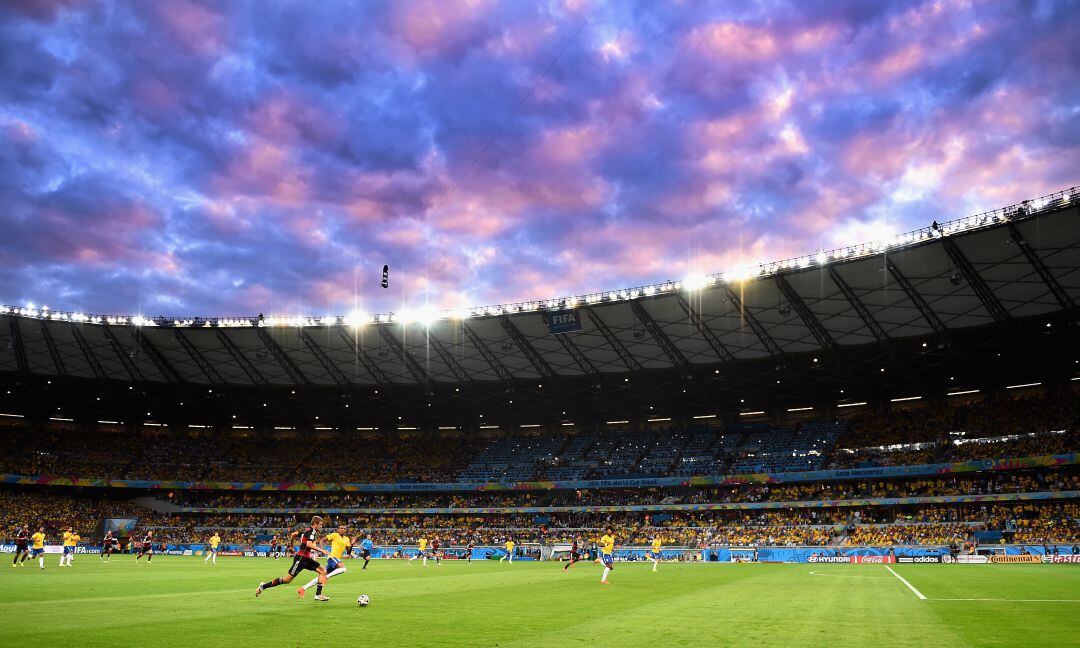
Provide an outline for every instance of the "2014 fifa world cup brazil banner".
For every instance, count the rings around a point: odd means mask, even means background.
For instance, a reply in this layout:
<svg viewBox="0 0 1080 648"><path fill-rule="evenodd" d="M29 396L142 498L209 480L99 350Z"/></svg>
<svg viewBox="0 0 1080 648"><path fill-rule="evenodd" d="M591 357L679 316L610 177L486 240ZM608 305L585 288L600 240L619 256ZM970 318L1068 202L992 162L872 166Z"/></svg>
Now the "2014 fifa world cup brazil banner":
<svg viewBox="0 0 1080 648"><path fill-rule="evenodd" d="M417 482L378 483L300 482L208 482L108 479L0 473L0 483L49 486L67 486L175 490L294 491L391 492L543 491L548 490L607 489L688 486L700 487L747 484L769 484L928 476L988 471L1005 471L1080 464L1080 453L1061 454L929 464L813 471L706 476L554 481L421 483Z"/></svg>

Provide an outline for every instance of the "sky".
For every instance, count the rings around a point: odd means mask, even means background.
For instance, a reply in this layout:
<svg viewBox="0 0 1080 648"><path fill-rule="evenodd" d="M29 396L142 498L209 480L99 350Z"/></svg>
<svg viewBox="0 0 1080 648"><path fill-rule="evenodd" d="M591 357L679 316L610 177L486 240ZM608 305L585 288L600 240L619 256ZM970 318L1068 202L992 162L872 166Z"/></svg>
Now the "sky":
<svg viewBox="0 0 1080 648"><path fill-rule="evenodd" d="M636 286L866 241L1080 185L1080 2L887 2L802 0L750 2L407 0L361 2L1 0L0 19L0 303L90 312L159 315L339 314L485 305ZM390 265L390 288L378 287L383 263Z"/></svg>

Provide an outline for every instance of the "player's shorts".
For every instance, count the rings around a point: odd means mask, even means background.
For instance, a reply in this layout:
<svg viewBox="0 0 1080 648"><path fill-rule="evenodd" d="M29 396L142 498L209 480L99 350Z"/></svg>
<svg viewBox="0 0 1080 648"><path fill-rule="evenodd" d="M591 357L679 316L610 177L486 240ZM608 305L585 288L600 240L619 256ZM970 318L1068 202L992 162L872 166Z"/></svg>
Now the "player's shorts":
<svg viewBox="0 0 1080 648"><path fill-rule="evenodd" d="M317 571L321 565L316 560L309 557L299 556L294 556L293 563L288 571L288 573L294 577L304 570Z"/></svg>
<svg viewBox="0 0 1080 648"><path fill-rule="evenodd" d="M327 562L326 570L329 572L334 570L341 566L342 566L342 562L339 558L330 557Z"/></svg>
<svg viewBox="0 0 1080 648"><path fill-rule="evenodd" d="M661 558L661 553L659 552L654 551L649 553L650 558L658 559L657 560Z"/></svg>
<svg viewBox="0 0 1080 648"><path fill-rule="evenodd" d="M371 551L367 549L362 549L360 553L360 557L366 559L370 558L371 554Z"/></svg>
<svg viewBox="0 0 1080 648"><path fill-rule="evenodd" d="M608 554L600 553L600 557L604 565L609 567L613 566L613 554Z"/></svg>
<svg viewBox="0 0 1080 648"><path fill-rule="evenodd" d="M17 543L16 546L16 553L20 553L28 551L28 543Z"/></svg>
<svg viewBox="0 0 1080 648"><path fill-rule="evenodd" d="M40 555L44 554L44 548L35 548L31 550L31 557L37 557Z"/></svg>
<svg viewBox="0 0 1080 648"><path fill-rule="evenodd" d="M209 550L211 554L212 553L215 554L218 552L218 548L216 547L211 546Z"/></svg>
<svg viewBox="0 0 1080 648"><path fill-rule="evenodd" d="M65 545L64 547L63 545L63 554L66 555L70 553L74 553L75 547Z"/></svg>
<svg viewBox="0 0 1080 648"><path fill-rule="evenodd" d="M581 556L580 552L571 552L570 555L570 560L575 562L581 560Z"/></svg>
<svg viewBox="0 0 1080 648"><path fill-rule="evenodd" d="M153 548L152 544L145 544L140 550L141 552L146 553L151 553L153 552Z"/></svg>

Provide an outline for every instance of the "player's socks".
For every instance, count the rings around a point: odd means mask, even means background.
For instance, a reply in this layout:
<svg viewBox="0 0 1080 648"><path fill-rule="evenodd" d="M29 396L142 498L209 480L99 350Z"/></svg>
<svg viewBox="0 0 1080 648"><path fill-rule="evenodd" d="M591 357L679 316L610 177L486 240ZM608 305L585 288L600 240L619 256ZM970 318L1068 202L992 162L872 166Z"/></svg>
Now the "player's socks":
<svg viewBox="0 0 1080 648"><path fill-rule="evenodd" d="M611 570L610 568L605 566L603 574L601 581L602 583L606 583L607 582L607 578Z"/></svg>
<svg viewBox="0 0 1080 648"><path fill-rule="evenodd" d="M318 576L312 579L307 583L299 588L305 591L316 585L318 581Z"/></svg>
<svg viewBox="0 0 1080 648"><path fill-rule="evenodd" d="M422 560L422 566L426 567L427 562L427 558L425 555Z"/></svg>
<svg viewBox="0 0 1080 648"><path fill-rule="evenodd" d="M322 583L318 583L316 587L316 596L317 598L322 596L322 593L324 585Z"/></svg>
<svg viewBox="0 0 1080 648"><path fill-rule="evenodd" d="M362 569L366 569L370 560L369 558L365 558L364 561L364 565L362 568Z"/></svg>
<svg viewBox="0 0 1080 648"><path fill-rule="evenodd" d="M44 569L44 558L45 557L41 556L39 558L39 567L42 569Z"/></svg>
<svg viewBox="0 0 1080 648"><path fill-rule="evenodd" d="M271 581L267 582L261 584L261 589L267 589L278 586L283 583L281 578L276 578Z"/></svg>
<svg viewBox="0 0 1080 648"><path fill-rule="evenodd" d="M339 567L327 574L327 579L342 574L346 572L346 568L342 566L343 567Z"/></svg>

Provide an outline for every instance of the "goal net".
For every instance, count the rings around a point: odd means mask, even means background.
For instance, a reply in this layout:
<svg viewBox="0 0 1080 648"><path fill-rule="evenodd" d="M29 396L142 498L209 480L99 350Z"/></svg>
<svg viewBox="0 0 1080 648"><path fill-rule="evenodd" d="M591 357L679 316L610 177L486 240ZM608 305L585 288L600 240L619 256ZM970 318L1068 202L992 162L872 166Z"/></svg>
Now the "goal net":
<svg viewBox="0 0 1080 648"><path fill-rule="evenodd" d="M751 547L730 547L731 563L750 562L757 562L758 558L757 547L749 546Z"/></svg>

